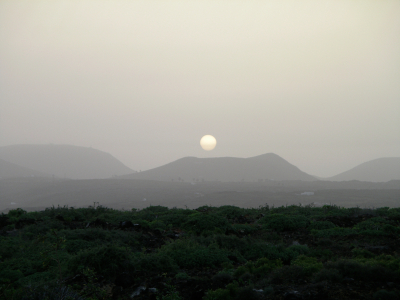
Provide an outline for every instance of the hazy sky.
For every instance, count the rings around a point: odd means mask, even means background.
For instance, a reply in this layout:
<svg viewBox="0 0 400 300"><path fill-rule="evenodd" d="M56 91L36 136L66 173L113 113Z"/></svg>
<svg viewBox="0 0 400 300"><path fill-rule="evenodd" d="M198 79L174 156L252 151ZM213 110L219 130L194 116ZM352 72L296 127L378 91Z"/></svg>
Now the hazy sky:
<svg viewBox="0 0 400 300"><path fill-rule="evenodd" d="M110 153L135 170L152 168L185 156L209 157L218 156L248 157L271 152L278 154L304 171L318 176L331 176L374 158L400 155L400 1L233 1L100 1L9 1L1 0L0 5L0 146L15 144L36 143L71 144L96 148ZM198 143L204 134L211 134L217 138L217 147L208 153Z"/></svg>

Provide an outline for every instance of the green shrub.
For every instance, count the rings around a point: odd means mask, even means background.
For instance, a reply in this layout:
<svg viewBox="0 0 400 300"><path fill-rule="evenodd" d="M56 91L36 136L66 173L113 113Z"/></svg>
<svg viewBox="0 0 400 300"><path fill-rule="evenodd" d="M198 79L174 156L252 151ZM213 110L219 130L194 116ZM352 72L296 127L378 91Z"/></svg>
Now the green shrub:
<svg viewBox="0 0 400 300"><path fill-rule="evenodd" d="M6 215L8 216L10 221L14 222L18 220L21 216L26 214L28 213L24 210L20 208L15 209L9 210L8 214Z"/></svg>
<svg viewBox="0 0 400 300"><path fill-rule="evenodd" d="M383 227L383 231L386 233L395 234L400 234L400 228L389 224L385 224Z"/></svg>
<svg viewBox="0 0 400 300"><path fill-rule="evenodd" d="M291 260L295 259L298 255L302 254L306 254L309 252L309 248L307 246L299 245L292 246L285 248L282 246L277 246L265 243L259 243L261 242L249 245L245 252L244 250L243 256L248 260L256 260L263 257L267 258L271 260L281 259L284 263L288 264Z"/></svg>
<svg viewBox="0 0 400 300"><path fill-rule="evenodd" d="M292 263L293 265L302 267L307 275L310 275L322 269L323 268L323 264L317 260L318 259L312 257L308 257L304 255L299 255Z"/></svg>
<svg viewBox="0 0 400 300"><path fill-rule="evenodd" d="M269 274L272 271L283 266L282 260L278 259L274 260L271 260L267 258L261 258L255 262L253 271L251 272L257 276L265 276Z"/></svg>
<svg viewBox="0 0 400 300"><path fill-rule="evenodd" d="M24 276L24 275L20 270L4 269L1 271L0 272L0 283L4 284L5 283L11 283L16 281Z"/></svg>
<svg viewBox="0 0 400 300"><path fill-rule="evenodd" d="M382 255L367 257L368 256L360 257L362 256L357 257L356 261L363 264L373 266L381 266L385 268L389 269L393 271L400 271L400 258L389 255L381 254Z"/></svg>
<svg viewBox="0 0 400 300"><path fill-rule="evenodd" d="M173 259L179 266L184 268L207 267L212 267L221 265L221 263L229 261L230 260L226 257L230 254L226 251L218 248L217 244L212 244L207 247L194 242L190 240L177 240L161 247L159 253L165 254Z"/></svg>
<svg viewBox="0 0 400 300"><path fill-rule="evenodd" d="M316 249L310 249L308 256L313 257L315 257L321 259L322 261L326 261L331 259L334 255L334 253L329 249L322 249L318 248Z"/></svg>
<svg viewBox="0 0 400 300"><path fill-rule="evenodd" d="M65 299L72 300L84 300L84 298L80 296L77 292L73 291L70 287L64 286L56 286L52 287L46 286L31 289L25 293L21 300L48 300L52 299L57 300Z"/></svg>
<svg viewBox="0 0 400 300"><path fill-rule="evenodd" d="M270 274L270 279L272 283L280 284L304 279L308 274L307 273L303 268L299 266L292 265L290 266L283 266L282 268L276 269Z"/></svg>
<svg viewBox="0 0 400 300"><path fill-rule="evenodd" d="M358 258L371 258L375 256L376 255L367 250L358 248L354 248L351 252L352 252L353 257Z"/></svg>
<svg viewBox="0 0 400 300"><path fill-rule="evenodd" d="M188 216L186 221L183 225L183 227L196 233L196 234L200 234L204 231L212 231L216 229L220 229L224 234L229 225L228 221L224 218L220 216L216 215L204 214L200 213L196 213Z"/></svg>
<svg viewBox="0 0 400 300"><path fill-rule="evenodd" d="M180 296L178 291L177 291L175 286L168 284L166 285L167 289L166 293L161 296L157 296L156 300L180 300L182 299Z"/></svg>
<svg viewBox="0 0 400 300"><path fill-rule="evenodd" d="M330 229L336 227L336 225L329 221L316 221L314 222L313 222L306 228L310 230L316 229L314 230L319 230Z"/></svg>
<svg viewBox="0 0 400 300"><path fill-rule="evenodd" d="M149 223L150 230L151 229L153 230L157 229L162 231L166 229L166 226L164 222L159 220L155 220Z"/></svg>
<svg viewBox="0 0 400 300"><path fill-rule="evenodd" d="M143 209L142 209L140 213L142 213L140 214L148 212L157 213L161 213L166 212L170 209L168 207L160 206L161 205L154 206L150 205L150 206Z"/></svg>
<svg viewBox="0 0 400 300"><path fill-rule="evenodd" d="M336 282L340 282L342 279L343 278L340 273L339 270L335 269L321 269L321 270L314 274L313 276L313 280L316 282L327 281Z"/></svg>
<svg viewBox="0 0 400 300"><path fill-rule="evenodd" d="M373 295L373 299L378 300L395 300L399 299L399 294L395 291L390 291L392 292L383 289L378 291Z"/></svg>
<svg viewBox="0 0 400 300"><path fill-rule="evenodd" d="M131 264L132 254L129 249L124 247L120 247L113 245L108 245L104 246L101 246L81 251L74 257L70 260L69 265L69 270L73 273L81 271L85 268L89 268L93 270L98 274L103 276L107 278L111 278L119 272L128 268Z"/></svg>
<svg viewBox="0 0 400 300"><path fill-rule="evenodd" d="M180 272L176 274L175 277L176 279L181 280L187 280L191 278L186 272Z"/></svg>
<svg viewBox="0 0 400 300"><path fill-rule="evenodd" d="M187 216L198 213L197 211L186 209L178 209L174 208L176 209L170 209L167 213L161 214L158 216L158 220L163 221L166 225L170 224L174 227L181 227L183 223L187 221Z"/></svg>
<svg viewBox="0 0 400 300"><path fill-rule="evenodd" d="M314 230L316 229L311 230L311 234L317 237L326 238L332 237L335 236L341 236L356 235L357 233L357 231L349 228L335 227L336 228L321 230Z"/></svg>
<svg viewBox="0 0 400 300"><path fill-rule="evenodd" d="M302 215L298 215L294 216L279 214L272 214L266 216L259 220L260 224L264 224L264 228L273 229L277 231L291 231L296 230L302 228L306 228L309 223L308 218Z"/></svg>
<svg viewBox="0 0 400 300"><path fill-rule="evenodd" d="M236 250L242 253L249 247L249 244L252 244L254 241L250 239L246 239L238 238L237 236L233 235L216 235L212 237L212 241L216 242L220 248L225 249L232 250Z"/></svg>
<svg viewBox="0 0 400 300"><path fill-rule="evenodd" d="M217 207L215 213L220 216L224 217L228 219L232 219L237 218L243 215L245 215L245 209L234 206L227 205L223 206Z"/></svg>
<svg viewBox="0 0 400 300"><path fill-rule="evenodd" d="M233 282L233 283L228 284L225 289L221 289L221 288L214 291L210 290L209 290L203 298L203 300L230 300L234 299L238 296L239 286L237 282Z"/></svg>
<svg viewBox="0 0 400 300"><path fill-rule="evenodd" d="M163 253L151 253L149 254L142 254L141 256L137 257L135 261L134 266L137 270L147 273L173 272L178 269L176 262L169 256Z"/></svg>
<svg viewBox="0 0 400 300"><path fill-rule="evenodd" d="M326 263L325 268L330 269L334 269L338 270L340 274L344 277L348 277L353 278L357 280L372 281L378 281L376 282L385 281L391 281L399 279L399 273L396 273L389 269L384 267L381 265L373 263L372 264L368 264L354 260L348 260L342 259L335 262L330 262Z"/></svg>
<svg viewBox="0 0 400 300"><path fill-rule="evenodd" d="M250 234L255 232L259 229L255 226L257 225L249 224L236 224L232 225L233 232L244 234Z"/></svg>

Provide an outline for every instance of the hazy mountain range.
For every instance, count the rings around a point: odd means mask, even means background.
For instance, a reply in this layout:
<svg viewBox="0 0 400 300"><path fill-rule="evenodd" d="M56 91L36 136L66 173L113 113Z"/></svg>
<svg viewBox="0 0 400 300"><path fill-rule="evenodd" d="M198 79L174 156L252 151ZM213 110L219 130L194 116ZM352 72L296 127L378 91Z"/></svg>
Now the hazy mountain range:
<svg viewBox="0 0 400 300"><path fill-rule="evenodd" d="M203 181L219 181L223 182L238 181L243 181L247 182L252 181L277 180L298 180L307 181L318 180L314 177L307 174L277 155L272 153L262 155L249 158L236 158L232 157L210 158L206 158L186 157L160 167L146 171L123 176L124 178L145 179L164 181L184 181L188 182Z"/></svg>
<svg viewBox="0 0 400 300"><path fill-rule="evenodd" d="M50 177L51 175L41 172L23 167L9 162L2 159L0 159L0 178L15 177L27 177L31 176L40 177Z"/></svg>
<svg viewBox="0 0 400 300"><path fill-rule="evenodd" d="M376 182L385 182L391 180L400 180L400 157L392 157L388 158L381 158L372 160L361 164L347 171L326 179L332 181L345 181L354 180Z"/></svg>
<svg viewBox="0 0 400 300"><path fill-rule="evenodd" d="M67 145L51 145L16 145L0 147L0 159L19 166L25 168L41 172L43 177L54 176L59 178L82 179L93 179L108 178L135 172L126 166L110 154L91 148L82 147ZM9 175L23 170L16 168L12 170L9 164ZM25 171L28 175L42 176L39 174L35 174ZM2 173L3 177L14 177Z"/></svg>
<svg viewBox="0 0 400 300"><path fill-rule="evenodd" d="M317 180L344 181L354 180L376 182L384 182L392 180L400 180L400 157L374 159L364 163L338 175L328 178L318 178L302 171L276 154L270 153L248 158L221 157L215 158L207 158L185 157L153 169L141 172L136 172L126 166L110 154L91 148L66 145L51 145L16 145L0 147L0 178L21 177L50 177L76 179L96 179L116 177L128 179L138 179L164 181L187 182L213 181L230 182L278 181L287 180L313 181Z"/></svg>

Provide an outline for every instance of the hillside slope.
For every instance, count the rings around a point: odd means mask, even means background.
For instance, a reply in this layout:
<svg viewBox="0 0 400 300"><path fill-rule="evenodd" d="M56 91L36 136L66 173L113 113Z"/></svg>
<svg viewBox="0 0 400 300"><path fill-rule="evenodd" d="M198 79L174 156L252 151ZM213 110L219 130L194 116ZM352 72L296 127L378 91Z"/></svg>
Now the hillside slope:
<svg viewBox="0 0 400 300"><path fill-rule="evenodd" d="M51 175L45 173L30 169L11 163L4 160L0 159L0 178L5 178L26 177L51 177Z"/></svg>
<svg viewBox="0 0 400 300"><path fill-rule="evenodd" d="M186 157L157 168L138 173L122 176L126 178L167 181L220 181L224 182L235 181L243 181L248 182L252 181L275 180L300 180L307 181L316 180L314 177L303 172L296 167L277 155L272 153L268 153L259 156L248 158L218 157L220 158L206 158Z"/></svg>
<svg viewBox="0 0 400 300"><path fill-rule="evenodd" d="M133 171L108 153L91 148L82 147L67 145L16 145L0 147L0 158L11 163L27 168L53 175L60 178L83 179L94 179L107 178L132 173Z"/></svg>
<svg viewBox="0 0 400 300"><path fill-rule="evenodd" d="M380 158L369 161L361 164L347 171L326 179L333 181L345 181L354 180L374 182L386 182L392 180L400 180L400 157L391 157L387 158Z"/></svg>

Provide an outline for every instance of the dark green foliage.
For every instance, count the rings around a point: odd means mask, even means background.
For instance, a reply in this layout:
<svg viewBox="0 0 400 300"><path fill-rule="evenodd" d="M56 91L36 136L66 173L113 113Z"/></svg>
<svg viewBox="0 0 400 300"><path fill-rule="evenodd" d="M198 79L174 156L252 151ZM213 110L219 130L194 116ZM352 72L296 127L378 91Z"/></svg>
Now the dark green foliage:
<svg viewBox="0 0 400 300"><path fill-rule="evenodd" d="M348 228L334 227L336 228L321 230L311 230L311 234L316 236L317 237L326 238L338 236L342 236L357 235L358 233L356 230Z"/></svg>
<svg viewBox="0 0 400 300"><path fill-rule="evenodd" d="M12 210L6 215L1 215L0 242L0 299L57 299L68 294L73 299L87 299L98 300L111 298L111 289L115 299L128 299L137 286L145 284L157 288L156 295L147 290L143 297L151 297L155 299L192 299L194 294L204 295L204 299L261 299L265 298L282 299L286 297L281 291L305 284L316 285L336 284L338 289L352 282L367 282L369 299L381 286L396 287L400 282L400 259L398 255L400 227L400 209L348 209L327 205L323 207L302 206L262 207L255 209L245 209L232 206L212 207L206 206L193 210L152 206L142 210L120 211L97 206L86 208L53 207L41 212L26 212L20 209ZM390 299L395 293L391 291L379 291L373 299ZM60 289L68 283L72 287Z"/></svg>
<svg viewBox="0 0 400 300"><path fill-rule="evenodd" d="M27 292L25 294L22 298L22 300L68 300L85 300L85 298L80 296L77 292L73 291L70 287L65 286L57 287L59 286L51 287L45 286L43 287L34 289Z"/></svg>
<svg viewBox="0 0 400 300"><path fill-rule="evenodd" d="M308 274L302 267L297 266L293 265L295 266L284 266L281 268L274 270L270 276L270 279L272 283L280 284L288 282L295 282L305 278L309 275Z"/></svg>
<svg viewBox="0 0 400 300"><path fill-rule="evenodd" d="M306 216L300 215L293 216L280 214L272 214L264 217L258 221L262 224L264 224L264 228L273 229L277 231L291 231L307 227L310 222Z"/></svg>
<svg viewBox="0 0 400 300"><path fill-rule="evenodd" d="M229 253L219 248L216 244L212 244L207 247L203 246L191 241L178 240L164 246L160 249L159 253L171 257L180 267L187 268L193 268L205 266L212 267L222 265L220 264L224 262L229 261L228 257Z"/></svg>
<svg viewBox="0 0 400 300"><path fill-rule="evenodd" d="M197 213L196 211L185 209L178 209L174 208L176 209L170 209L168 213L160 214L158 216L158 220L162 221L163 223L167 225L171 224L174 227L181 227L184 222L187 221L187 216L193 214Z"/></svg>
<svg viewBox="0 0 400 300"><path fill-rule="evenodd" d="M187 221L183 225L183 227L197 234L199 234L205 231L211 231L211 232L215 231L223 233L227 230L229 224L227 220L220 216L213 214L195 213L197 214L192 214L187 217Z"/></svg>
<svg viewBox="0 0 400 300"><path fill-rule="evenodd" d="M335 282L340 282L343 278L338 269L321 269L321 270L314 274L313 279L316 282L326 281Z"/></svg>
<svg viewBox="0 0 400 300"><path fill-rule="evenodd" d="M28 213L24 210L20 208L15 209L11 210L10 210L7 215L9 217L10 221L15 221L19 220L20 217L27 214Z"/></svg>
<svg viewBox="0 0 400 300"><path fill-rule="evenodd" d="M246 214L246 210L242 208L237 207L228 205L226 205L217 208L216 213L218 215L224 217L228 219L233 219L238 218Z"/></svg>
<svg viewBox="0 0 400 300"><path fill-rule="evenodd" d="M235 233L239 234L243 234L246 235L251 234L259 230L259 229L256 225L252 224L234 224L233 226L232 224L232 229Z"/></svg>
<svg viewBox="0 0 400 300"><path fill-rule="evenodd" d="M358 280L369 281L380 281L384 280L388 281L395 280L399 280L400 274L392 271L380 265L374 264L366 264L360 263L356 261L350 260L343 260L343 259L336 262L331 262L327 263L325 267L328 269L334 269L338 270L340 274L344 277L348 277L353 278Z"/></svg>
<svg viewBox="0 0 400 300"><path fill-rule="evenodd" d="M388 291L383 289L381 290L380 290L375 293L374 292L373 299L376 300L395 300L399 299L399 293L398 293L395 291Z"/></svg>
<svg viewBox="0 0 400 300"><path fill-rule="evenodd" d="M292 265L302 267L306 275L312 275L312 274L317 272L323 268L323 264L315 258L311 257L308 257L304 255L299 255L292 263Z"/></svg>
<svg viewBox="0 0 400 300"><path fill-rule="evenodd" d="M138 256L135 260L134 267L138 270L142 271L146 273L172 272L177 270L178 268L177 264L172 257L167 254L163 253L150 253L152 254Z"/></svg>
<svg viewBox="0 0 400 300"><path fill-rule="evenodd" d="M316 222L312 222L307 228L310 230L314 229L318 230L329 229L336 227L332 222L328 221L314 221Z"/></svg>
<svg viewBox="0 0 400 300"><path fill-rule="evenodd" d="M70 272L75 273L82 271L86 267L93 269L96 273L101 275L107 278L111 278L116 275L116 273L126 269L130 267L133 256L130 250L124 247L120 247L112 245L108 245L104 246L101 246L81 251L74 257L70 260L69 267Z"/></svg>
<svg viewBox="0 0 400 300"><path fill-rule="evenodd" d="M358 248L354 248L351 252L355 258L370 258L375 257L375 254L367 250Z"/></svg>
<svg viewBox="0 0 400 300"><path fill-rule="evenodd" d="M334 256L334 253L329 249L313 248L315 249L310 250L308 256L313 257L315 257L321 259L322 261L326 261L330 259Z"/></svg>

